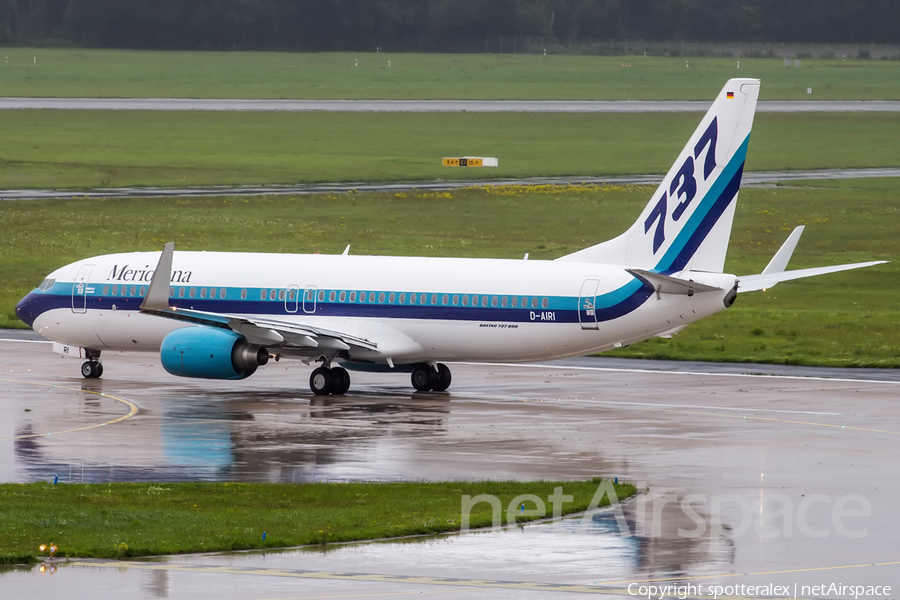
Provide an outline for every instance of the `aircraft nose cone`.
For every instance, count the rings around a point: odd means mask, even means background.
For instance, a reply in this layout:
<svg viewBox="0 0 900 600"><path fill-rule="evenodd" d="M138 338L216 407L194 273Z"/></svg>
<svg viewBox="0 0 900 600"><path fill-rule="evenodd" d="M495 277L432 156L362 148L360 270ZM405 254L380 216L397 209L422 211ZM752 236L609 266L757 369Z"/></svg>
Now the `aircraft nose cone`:
<svg viewBox="0 0 900 600"><path fill-rule="evenodd" d="M34 303L31 294L27 295L18 302L16 306L16 316L30 327L32 327L36 316L37 316L32 309Z"/></svg>

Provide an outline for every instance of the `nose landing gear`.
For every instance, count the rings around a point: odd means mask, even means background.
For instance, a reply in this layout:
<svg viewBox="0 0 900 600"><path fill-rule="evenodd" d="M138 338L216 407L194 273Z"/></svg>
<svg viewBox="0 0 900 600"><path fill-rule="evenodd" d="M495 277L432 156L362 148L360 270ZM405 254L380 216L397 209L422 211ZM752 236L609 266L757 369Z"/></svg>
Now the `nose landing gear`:
<svg viewBox="0 0 900 600"><path fill-rule="evenodd" d="M86 357L88 360L81 365L81 373L85 379L96 379L101 377L103 373L103 366L99 359L100 359L100 351L93 351L88 349L86 352Z"/></svg>

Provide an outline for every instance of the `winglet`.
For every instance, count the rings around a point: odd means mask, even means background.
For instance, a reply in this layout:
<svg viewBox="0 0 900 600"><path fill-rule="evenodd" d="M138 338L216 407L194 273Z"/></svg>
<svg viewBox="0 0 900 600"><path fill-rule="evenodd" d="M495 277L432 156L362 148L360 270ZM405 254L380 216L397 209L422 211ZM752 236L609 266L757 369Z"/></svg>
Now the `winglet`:
<svg viewBox="0 0 900 600"><path fill-rule="evenodd" d="M147 310L166 311L170 310L169 299L169 288L171 280L174 249L174 243L170 242L165 244L161 254L160 259L154 273L146 295L140 307L141 310Z"/></svg>
<svg viewBox="0 0 900 600"><path fill-rule="evenodd" d="M761 274L766 275L784 272L803 232L805 227L801 225L795 228L785 242L773 257Z"/></svg>

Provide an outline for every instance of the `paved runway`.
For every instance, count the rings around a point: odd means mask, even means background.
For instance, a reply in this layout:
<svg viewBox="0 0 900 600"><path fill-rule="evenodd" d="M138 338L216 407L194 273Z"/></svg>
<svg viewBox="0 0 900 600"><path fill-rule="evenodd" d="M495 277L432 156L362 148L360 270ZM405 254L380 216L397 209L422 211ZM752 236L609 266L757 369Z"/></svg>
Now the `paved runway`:
<svg viewBox="0 0 900 600"><path fill-rule="evenodd" d="M127 110L294 112L478 112L609 113L706 112L711 104L709 101L563 101L549 100L527 101L503 100L288 100L270 99L254 100L232 99L142 98L28 98L0 97L0 109ZM760 101L757 112L900 112L900 101L811 101Z"/></svg>
<svg viewBox="0 0 900 600"><path fill-rule="evenodd" d="M391 183L336 183L242 186L221 186L178 188L145 187L119 188L99 188L91 190L51 189L24 189L0 190L0 200L27 200L57 198L106 198L235 196L286 195L333 192L342 193L350 191L388 192L416 190L448 190L483 185L610 184L635 184L658 185L663 175L641 175L596 177L586 176L556 177L541 177L518 179L477 179L458 181L446 181L440 180ZM848 179L882 177L900 177L900 168L859 168L855 169L833 169L745 172L742 181L743 185L764 185L780 182L807 180Z"/></svg>
<svg viewBox="0 0 900 600"><path fill-rule="evenodd" d="M611 363L584 359L563 365L453 365L454 385L447 394L412 394L407 375L354 374L353 392L345 398L312 398L306 388L309 367L288 360L266 367L247 380L233 383L181 380L164 374L155 355L104 355L105 379L87 382L78 375L79 361L55 357L45 343L21 340L0 342L4 373L0 382L0 480L31 481L59 476L61 481L156 480L190 479L264 481L618 477L645 485L650 491L624 508L624 531L611 513L511 531L275 552L184 556L151 562L77 561L51 569L25 568L0 573L2 597L104 598L108 597L262 599L406 596L420 594L489 598L567 598L603 594L628 598L628 584L647 581L729 586L771 584L793 586L839 583L846 585L896 585L900 580L897 443L900 439L900 386L894 371L828 371L832 379L790 376L823 372L778 368L785 376L744 376L741 365L710 374L697 362L676 373L657 363ZM718 596L779 596L731 589ZM846 594L801 592L797 596L847 598Z"/></svg>

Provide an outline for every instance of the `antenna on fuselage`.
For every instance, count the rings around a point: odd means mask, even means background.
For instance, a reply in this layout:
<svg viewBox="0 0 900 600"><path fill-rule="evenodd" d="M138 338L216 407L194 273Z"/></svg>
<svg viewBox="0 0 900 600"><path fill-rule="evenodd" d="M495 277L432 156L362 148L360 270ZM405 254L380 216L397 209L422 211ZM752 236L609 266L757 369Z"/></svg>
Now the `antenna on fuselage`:
<svg viewBox="0 0 900 600"><path fill-rule="evenodd" d="M349 255L350 245L347 245L345 249L342 254L342 256L346 256Z"/></svg>
<svg viewBox="0 0 900 600"><path fill-rule="evenodd" d="M529 253L525 253L525 256L524 254L523 260L528 260L529 257Z"/></svg>

